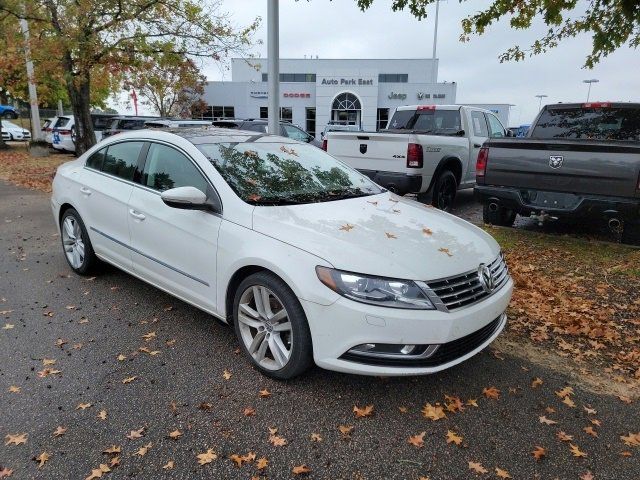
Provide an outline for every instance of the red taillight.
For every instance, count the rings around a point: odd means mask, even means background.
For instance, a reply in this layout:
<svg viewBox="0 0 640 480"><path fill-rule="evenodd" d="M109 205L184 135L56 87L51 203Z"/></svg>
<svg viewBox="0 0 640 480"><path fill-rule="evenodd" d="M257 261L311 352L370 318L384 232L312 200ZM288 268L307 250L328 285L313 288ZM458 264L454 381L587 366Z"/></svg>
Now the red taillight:
<svg viewBox="0 0 640 480"><path fill-rule="evenodd" d="M483 146L479 151L476 164L476 183L484 183L486 171L489 155L489 148Z"/></svg>
<svg viewBox="0 0 640 480"><path fill-rule="evenodd" d="M415 109L418 111L431 110L435 110L437 106L433 105L420 105Z"/></svg>
<svg viewBox="0 0 640 480"><path fill-rule="evenodd" d="M58 133L61 135L69 135L71 134L71 130L58 130Z"/></svg>
<svg viewBox="0 0 640 480"><path fill-rule="evenodd" d="M587 109L590 108L607 108L611 107L611 106L610 102L593 102L589 103L584 103L581 107Z"/></svg>
<svg viewBox="0 0 640 480"><path fill-rule="evenodd" d="M407 150L407 168L423 168L423 150L421 144L409 143Z"/></svg>
<svg viewBox="0 0 640 480"><path fill-rule="evenodd" d="M322 150L327 151L328 151L328 139L323 139L322 146Z"/></svg>

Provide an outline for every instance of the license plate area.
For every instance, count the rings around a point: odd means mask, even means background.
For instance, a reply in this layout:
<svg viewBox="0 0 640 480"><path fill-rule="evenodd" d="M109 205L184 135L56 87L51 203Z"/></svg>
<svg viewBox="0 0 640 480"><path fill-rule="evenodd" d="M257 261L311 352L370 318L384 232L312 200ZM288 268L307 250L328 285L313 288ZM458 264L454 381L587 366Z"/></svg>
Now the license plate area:
<svg viewBox="0 0 640 480"><path fill-rule="evenodd" d="M580 203L581 197L577 195L568 193L547 192L533 191L522 191L521 194L523 200L527 205L545 209L572 210Z"/></svg>

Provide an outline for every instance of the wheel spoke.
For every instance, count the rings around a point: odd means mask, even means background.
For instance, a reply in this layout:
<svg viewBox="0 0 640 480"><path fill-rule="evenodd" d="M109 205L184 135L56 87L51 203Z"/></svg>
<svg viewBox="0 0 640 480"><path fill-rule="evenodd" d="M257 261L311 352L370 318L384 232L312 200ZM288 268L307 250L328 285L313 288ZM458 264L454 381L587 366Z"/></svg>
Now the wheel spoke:
<svg viewBox="0 0 640 480"><path fill-rule="evenodd" d="M239 304L240 312L245 314L252 318L257 319L260 317L259 313L253 309L247 304L243 303Z"/></svg>
<svg viewBox="0 0 640 480"><path fill-rule="evenodd" d="M74 230L71 219L67 218L64 223L64 228L66 232L70 239L75 240Z"/></svg>
<svg viewBox="0 0 640 480"><path fill-rule="evenodd" d="M261 286L260 291L260 292L262 296L262 303L264 310L265 315L267 319L270 319L273 315L271 308L270 301L270 294L269 290Z"/></svg>
<svg viewBox="0 0 640 480"><path fill-rule="evenodd" d="M254 356L254 357L258 363L262 362L264 360L267 349L269 345L265 335L262 339L262 342L259 347L258 350Z"/></svg>
<svg viewBox="0 0 640 480"><path fill-rule="evenodd" d="M274 323L278 322L288 317L286 310L283 307L281 310L271 316L270 320L273 324Z"/></svg>
<svg viewBox="0 0 640 480"><path fill-rule="evenodd" d="M77 249L79 254L82 259L84 259L85 253L85 248L83 243L79 241L77 244Z"/></svg>
<svg viewBox="0 0 640 480"><path fill-rule="evenodd" d="M261 288L255 285L252 289L254 299L257 311L260 317L267 318L265 308L263 302L263 298L261 292Z"/></svg>
<svg viewBox="0 0 640 480"><path fill-rule="evenodd" d="M246 315L242 312L239 312L238 316L238 320L242 323L248 326L256 329L264 325L263 324L263 323Z"/></svg>
<svg viewBox="0 0 640 480"><path fill-rule="evenodd" d="M284 345L279 335L272 335L269 339L269 348L273 355L275 361L279 367L283 367L287 363L289 355L288 351Z"/></svg>
<svg viewBox="0 0 640 480"><path fill-rule="evenodd" d="M73 264L75 268L81 267L80 266L82 262L77 248L73 248L72 252L73 258Z"/></svg>
<svg viewBox="0 0 640 480"><path fill-rule="evenodd" d="M261 345L266 335L266 332L262 331L257 333L253 340L248 348L249 353L253 355L258 349Z"/></svg>
<svg viewBox="0 0 640 480"><path fill-rule="evenodd" d="M273 331L276 332L284 332L291 331L292 327L290 322L287 321L273 326Z"/></svg>

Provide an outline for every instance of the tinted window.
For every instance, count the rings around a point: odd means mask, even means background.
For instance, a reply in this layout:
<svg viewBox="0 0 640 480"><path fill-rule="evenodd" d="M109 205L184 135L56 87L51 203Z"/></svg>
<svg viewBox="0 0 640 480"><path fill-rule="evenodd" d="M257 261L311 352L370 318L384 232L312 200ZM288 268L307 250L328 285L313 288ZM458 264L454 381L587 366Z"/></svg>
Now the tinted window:
<svg viewBox="0 0 640 480"><path fill-rule="evenodd" d="M309 137L306 133L291 125L283 125L285 132L288 137L298 141L305 142L309 142Z"/></svg>
<svg viewBox="0 0 640 480"><path fill-rule="evenodd" d="M473 131L475 136L485 137L489 137L488 131L487 124L484 116L482 112L476 111L472 111L471 116L473 127Z"/></svg>
<svg viewBox="0 0 640 480"><path fill-rule="evenodd" d="M486 114L487 120L488 120L490 137L493 138L501 138L505 136L504 128L498 119L494 115L490 114Z"/></svg>
<svg viewBox="0 0 640 480"><path fill-rule="evenodd" d="M58 118L54 126L54 128L60 128L65 127L68 122L69 122L70 118L66 117L58 117Z"/></svg>
<svg viewBox="0 0 640 480"><path fill-rule="evenodd" d="M174 149L160 144L152 144L148 152L142 179L142 184L159 191L163 191L174 188L186 186L192 186L199 189L205 194L207 191L207 183L205 179L195 166L185 155Z"/></svg>
<svg viewBox="0 0 640 480"><path fill-rule="evenodd" d="M105 156L106 150L108 149L104 148L94 153L88 158L86 162L86 166L97 170L101 170Z"/></svg>
<svg viewBox="0 0 640 480"><path fill-rule="evenodd" d="M143 142L123 142L108 146L106 155L103 162L102 171L119 177L128 180L133 180L135 170L136 170L139 155L143 145Z"/></svg>
<svg viewBox="0 0 640 480"><path fill-rule="evenodd" d="M97 115L93 115L91 116L94 129L95 130L104 130L110 125L112 117L108 116Z"/></svg>
<svg viewBox="0 0 640 480"><path fill-rule="evenodd" d="M412 110L404 110L395 112L389 124L389 129L402 130L414 130L438 134L451 134L461 130L461 122L459 110L422 110L418 111Z"/></svg>
<svg viewBox="0 0 640 480"><path fill-rule="evenodd" d="M141 119L120 119L118 125L116 128L125 130L129 130L140 129L144 128L145 120Z"/></svg>
<svg viewBox="0 0 640 480"><path fill-rule="evenodd" d="M627 140L636 141L640 140L640 108L615 108L606 107L602 108L555 108L544 110L530 136L536 138L575 138L605 140Z"/></svg>

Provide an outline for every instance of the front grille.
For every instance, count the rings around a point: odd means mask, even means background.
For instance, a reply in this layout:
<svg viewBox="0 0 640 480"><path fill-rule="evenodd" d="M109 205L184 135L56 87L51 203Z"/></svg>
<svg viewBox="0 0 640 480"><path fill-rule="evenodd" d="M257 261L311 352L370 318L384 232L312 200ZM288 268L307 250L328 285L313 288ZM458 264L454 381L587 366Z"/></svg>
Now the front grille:
<svg viewBox="0 0 640 480"><path fill-rule="evenodd" d="M411 359L377 357L366 357L347 352L340 357L342 359L364 364L394 367L436 367L453 361L471 352L487 341L501 326L503 320L507 320L502 314L484 327L466 336L450 342L440 345L437 351L431 356L427 358Z"/></svg>
<svg viewBox="0 0 640 480"><path fill-rule="evenodd" d="M428 282L427 285L446 307L449 311L473 304L494 293L507 283L508 277L508 270L503 256L501 253L489 266L491 274L494 279L494 288L491 292L487 292L482 286L477 270L472 271L464 274L439 280Z"/></svg>

